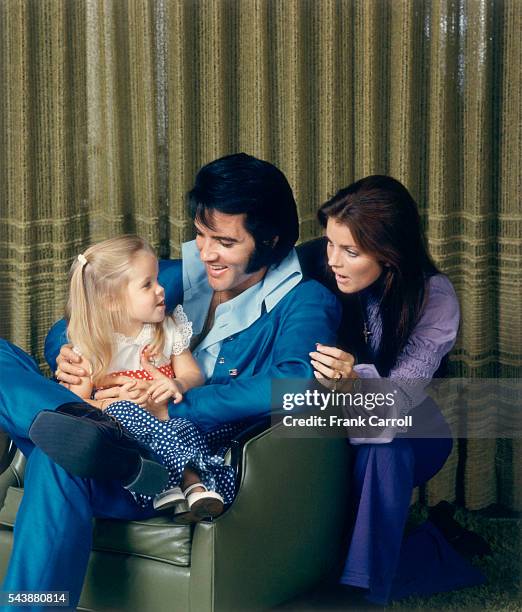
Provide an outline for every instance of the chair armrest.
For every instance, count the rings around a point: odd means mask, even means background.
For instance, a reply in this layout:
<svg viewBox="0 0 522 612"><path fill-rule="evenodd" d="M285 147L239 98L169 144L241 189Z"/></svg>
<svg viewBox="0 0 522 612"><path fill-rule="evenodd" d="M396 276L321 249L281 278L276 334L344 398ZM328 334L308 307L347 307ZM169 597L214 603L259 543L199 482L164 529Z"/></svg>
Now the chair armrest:
<svg viewBox="0 0 522 612"><path fill-rule="evenodd" d="M241 485L244 451L244 447L248 441L256 437L263 432L269 429L271 422L270 417L261 417L253 422L239 433L234 436L230 443L230 465L234 468L236 475L236 481L235 486L237 492Z"/></svg>
<svg viewBox="0 0 522 612"><path fill-rule="evenodd" d="M247 440L242 449L241 483L235 500L227 511L212 522L198 524L194 532L191 568L191 609L209 609L226 611L269 608L309 588L324 577L338 560L343 539L341 535L346 524L350 463L350 451L345 439L309 438L287 438L279 430L282 425L276 425ZM200 585L210 584L207 590Z"/></svg>
<svg viewBox="0 0 522 612"><path fill-rule="evenodd" d="M6 468L10 465L13 459L14 455L16 451L16 447L12 440L9 438L8 434L0 430L0 474L4 472Z"/></svg>
<svg viewBox="0 0 522 612"><path fill-rule="evenodd" d="M2 507L9 487L23 487L23 482L26 460L23 454L13 446L10 450L12 453L12 460L10 464L3 473L0 474L0 507Z"/></svg>

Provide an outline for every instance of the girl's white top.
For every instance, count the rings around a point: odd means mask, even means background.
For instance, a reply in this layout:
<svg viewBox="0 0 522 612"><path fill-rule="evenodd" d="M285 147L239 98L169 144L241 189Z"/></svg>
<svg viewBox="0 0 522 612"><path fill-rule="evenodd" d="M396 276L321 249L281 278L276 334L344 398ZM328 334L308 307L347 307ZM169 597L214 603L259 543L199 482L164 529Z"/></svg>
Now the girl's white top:
<svg viewBox="0 0 522 612"><path fill-rule="evenodd" d="M192 332L192 324L188 319L181 305L177 305L171 316L166 317L163 323L165 334L165 341L162 354L154 356L153 362L157 368L170 363L172 355L178 355L189 348ZM146 322L137 337L127 337L122 334L116 333L114 355L109 368L109 372L117 372L127 370L142 370L140 360L142 351L146 346L151 344L154 334L154 325Z"/></svg>

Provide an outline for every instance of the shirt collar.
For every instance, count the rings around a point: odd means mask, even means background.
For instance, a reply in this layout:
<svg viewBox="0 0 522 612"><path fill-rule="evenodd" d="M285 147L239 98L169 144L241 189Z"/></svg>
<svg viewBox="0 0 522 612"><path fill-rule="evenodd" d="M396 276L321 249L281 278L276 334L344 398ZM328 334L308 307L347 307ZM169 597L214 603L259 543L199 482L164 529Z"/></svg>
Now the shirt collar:
<svg viewBox="0 0 522 612"><path fill-rule="evenodd" d="M266 311L270 312L285 295L302 280L302 273L295 248L277 265L272 265L263 279L258 283L237 296L216 308L215 323L216 328L221 313L234 311L235 317L242 319L233 326L244 328L260 316L264 304ZM199 334L203 327L208 311L213 292L208 283L205 266L201 260L194 240L182 245L184 309L193 324L195 334ZM245 313L245 308L248 304L248 313Z"/></svg>

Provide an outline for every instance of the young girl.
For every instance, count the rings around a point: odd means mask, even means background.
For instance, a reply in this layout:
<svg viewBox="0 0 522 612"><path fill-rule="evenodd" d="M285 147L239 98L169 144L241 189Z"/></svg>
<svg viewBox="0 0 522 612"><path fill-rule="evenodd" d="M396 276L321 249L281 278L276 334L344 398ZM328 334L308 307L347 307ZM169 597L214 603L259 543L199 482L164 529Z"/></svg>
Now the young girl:
<svg viewBox="0 0 522 612"><path fill-rule="evenodd" d="M68 337L90 375L79 385L70 385L70 389L86 401L116 418L134 437L147 444L162 460L169 471L169 488L155 497L153 503L155 509L162 509L179 504L185 510L188 501L188 511L176 512L177 522L193 522L220 514L225 502L231 501L233 490L233 473L220 457L211 455L199 431L190 421L180 418L163 421L153 416L171 400L178 404L187 390L204 383L199 367L188 348L193 328L179 304L171 316L166 316L164 288L158 283L158 263L153 251L146 241L136 236L128 235L110 239L94 245L78 256L71 269L69 298L66 311ZM121 387L118 401L91 399L94 390L112 385L111 377L124 375L131 380ZM143 505L150 503L150 497L138 494L137 499ZM148 387L138 384L139 379L151 381ZM211 489L222 490L223 496Z"/></svg>

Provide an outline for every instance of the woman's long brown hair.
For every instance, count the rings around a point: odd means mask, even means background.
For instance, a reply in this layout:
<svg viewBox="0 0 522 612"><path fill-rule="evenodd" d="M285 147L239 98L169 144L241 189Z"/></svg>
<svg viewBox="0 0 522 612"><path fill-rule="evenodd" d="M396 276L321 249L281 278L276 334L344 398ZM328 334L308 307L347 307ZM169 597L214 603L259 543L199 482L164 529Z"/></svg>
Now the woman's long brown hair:
<svg viewBox="0 0 522 612"><path fill-rule="evenodd" d="M406 188L398 181L389 176L374 175L362 179L341 190L332 198L322 205L318 212L319 221L325 228L329 217L348 227L358 247L367 254L374 256L383 267L381 281L383 289L380 310L382 321L382 337L378 352L376 365L381 375L387 375L395 363L400 352L404 347L421 313L425 302L426 280L439 271L429 255L416 203Z"/></svg>

